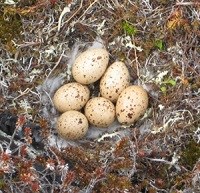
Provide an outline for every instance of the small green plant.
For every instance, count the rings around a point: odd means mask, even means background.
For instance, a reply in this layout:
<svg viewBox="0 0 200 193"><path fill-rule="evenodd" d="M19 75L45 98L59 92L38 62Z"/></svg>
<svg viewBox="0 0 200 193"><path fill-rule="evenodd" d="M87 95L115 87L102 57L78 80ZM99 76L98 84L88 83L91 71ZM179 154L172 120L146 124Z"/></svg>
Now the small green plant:
<svg viewBox="0 0 200 193"><path fill-rule="evenodd" d="M172 79L167 79L163 81L161 85L160 89L165 95L167 91L167 89L169 86L171 87L174 87L176 84L176 80Z"/></svg>
<svg viewBox="0 0 200 193"><path fill-rule="evenodd" d="M131 36L134 35L132 36L136 35L137 31L137 28L130 23L126 21L123 21L122 24L122 28L126 34Z"/></svg>
<svg viewBox="0 0 200 193"><path fill-rule="evenodd" d="M154 45L155 47L162 51L165 49L163 40L159 39L157 40L155 40Z"/></svg>

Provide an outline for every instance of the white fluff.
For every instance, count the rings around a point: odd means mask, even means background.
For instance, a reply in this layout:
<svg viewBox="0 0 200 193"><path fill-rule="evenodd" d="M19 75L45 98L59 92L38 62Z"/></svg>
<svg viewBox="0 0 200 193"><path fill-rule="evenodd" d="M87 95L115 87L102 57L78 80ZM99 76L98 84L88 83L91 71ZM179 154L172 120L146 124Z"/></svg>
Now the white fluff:
<svg viewBox="0 0 200 193"><path fill-rule="evenodd" d="M40 96L40 100L42 104L42 109L41 109L43 117L49 120L50 120L51 126L54 127L55 125L57 114L57 113L54 107L53 108L52 98L56 90L62 85L64 81L64 76L62 75L60 75L56 77L52 77L45 80L42 85L38 86L36 89Z"/></svg>
<svg viewBox="0 0 200 193"><path fill-rule="evenodd" d="M103 42L104 41L100 38L98 36L89 48L103 48L104 47Z"/></svg>
<svg viewBox="0 0 200 193"><path fill-rule="evenodd" d="M91 125L89 128L88 132L86 136L86 138L94 139L98 138L105 133L106 133L110 132L109 133L114 131L121 126L120 125L117 121L114 121L108 128L104 128L96 127Z"/></svg>
<svg viewBox="0 0 200 193"><path fill-rule="evenodd" d="M70 146L77 146L77 143L74 141L66 140L62 138L61 137L56 135L52 133L48 138L48 142L50 146L53 146L59 149L60 150L63 148Z"/></svg>

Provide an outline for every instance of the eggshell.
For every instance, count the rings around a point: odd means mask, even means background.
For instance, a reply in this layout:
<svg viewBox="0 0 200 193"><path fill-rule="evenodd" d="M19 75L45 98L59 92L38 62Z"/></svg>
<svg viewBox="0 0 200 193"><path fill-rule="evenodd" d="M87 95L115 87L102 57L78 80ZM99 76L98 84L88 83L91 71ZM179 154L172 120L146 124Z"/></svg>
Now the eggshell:
<svg viewBox="0 0 200 193"><path fill-rule="evenodd" d="M138 120L140 116L142 116L145 112L148 106L148 95L146 91L140 86L134 85L128 87L124 90L122 92L119 96L116 105L116 115L119 122L123 124L131 124Z"/></svg>
<svg viewBox="0 0 200 193"><path fill-rule="evenodd" d="M100 84L100 90L101 96L102 96L112 101L112 102L116 102L119 95L123 90L129 86L130 81L130 77L129 72L126 66L123 62L115 62L111 65L110 65L101 79Z"/></svg>
<svg viewBox="0 0 200 193"><path fill-rule="evenodd" d="M93 83L99 79L101 78L107 67L109 58L109 54L107 51L107 50L100 48L97 48L93 49L89 49L82 53L76 58L74 63L72 67L72 74L75 80L80 83L83 84L89 84Z"/></svg>
<svg viewBox="0 0 200 193"><path fill-rule="evenodd" d="M76 140L74 139L79 139L83 137L84 137L88 130L88 121L86 117L81 113L77 111L71 110L73 111L68 111L64 113L58 118L57 123L57 130L59 135L65 139Z"/></svg>
<svg viewBox="0 0 200 193"><path fill-rule="evenodd" d="M53 99L53 103L54 103L56 109L61 112L65 112L71 110L80 110L86 103L89 99L90 95L90 92L86 85L85 87L79 83L73 82L74 83L69 83L62 86L58 89L54 95Z"/></svg>
<svg viewBox="0 0 200 193"><path fill-rule="evenodd" d="M115 119L115 108L112 102L105 98L101 97L97 97L90 99L87 103L85 107L85 115L90 123L95 126L100 127L107 127L111 124L112 124Z"/></svg>

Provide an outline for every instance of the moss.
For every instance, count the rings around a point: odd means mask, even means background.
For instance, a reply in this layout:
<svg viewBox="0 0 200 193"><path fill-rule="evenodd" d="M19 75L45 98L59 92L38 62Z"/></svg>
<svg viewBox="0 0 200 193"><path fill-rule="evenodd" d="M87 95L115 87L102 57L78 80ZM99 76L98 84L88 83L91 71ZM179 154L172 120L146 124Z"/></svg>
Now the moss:
<svg viewBox="0 0 200 193"><path fill-rule="evenodd" d="M132 35L136 35L137 31L136 27L129 23L130 22L124 21L122 23L122 28L126 34L131 36Z"/></svg>
<svg viewBox="0 0 200 193"><path fill-rule="evenodd" d="M129 190L131 187L132 186L130 180L129 181L128 177L115 175L116 174L109 174L106 176L106 180L102 182L101 181L98 188L100 191L101 192L105 192L103 193L111 192L119 190L123 191L124 190Z"/></svg>
<svg viewBox="0 0 200 193"><path fill-rule="evenodd" d="M5 184L4 179L0 178L0 190L3 190L6 185L6 182Z"/></svg>
<svg viewBox="0 0 200 193"><path fill-rule="evenodd" d="M19 38L22 30L22 24L20 16L18 14L14 14L8 13L4 14L4 11L0 11L0 41L5 44L8 43L12 40L16 38Z"/></svg>
<svg viewBox="0 0 200 193"><path fill-rule="evenodd" d="M190 168L191 169L193 168L195 163L197 162L200 157L200 148L198 143L193 140L191 140L186 146L186 147L182 152L181 160L183 164Z"/></svg>
<svg viewBox="0 0 200 193"><path fill-rule="evenodd" d="M157 39L156 41L155 39L154 45L156 48L162 51L165 49L163 40L159 39Z"/></svg>

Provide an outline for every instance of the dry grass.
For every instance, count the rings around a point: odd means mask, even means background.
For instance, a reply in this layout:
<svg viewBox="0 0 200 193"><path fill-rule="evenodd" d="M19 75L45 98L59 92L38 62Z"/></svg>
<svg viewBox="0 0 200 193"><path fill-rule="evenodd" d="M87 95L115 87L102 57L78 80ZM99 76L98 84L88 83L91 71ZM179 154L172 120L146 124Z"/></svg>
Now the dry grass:
<svg viewBox="0 0 200 193"><path fill-rule="evenodd" d="M0 191L5 192L48 192L109 193L113 192L126 193L152 193L157 192L161 193L200 192L200 44L200 2L193 0L189 1L161 0L163 1L135 0L44 0L40 1L34 0L26 1L22 0L8 1L0 0L0 129ZM148 90L150 101L148 110L144 117L135 124L128 128L116 125L105 133L96 133L92 136L76 142L58 140L55 128L55 121L58 115L52 105L51 98L57 88L62 84L73 80L70 72L70 68L77 53L98 42L103 43L110 53L110 63L116 60L123 60L130 70L132 84L142 84ZM90 87L94 95L96 94L96 84ZM8 6L7 2L14 3Z"/></svg>

